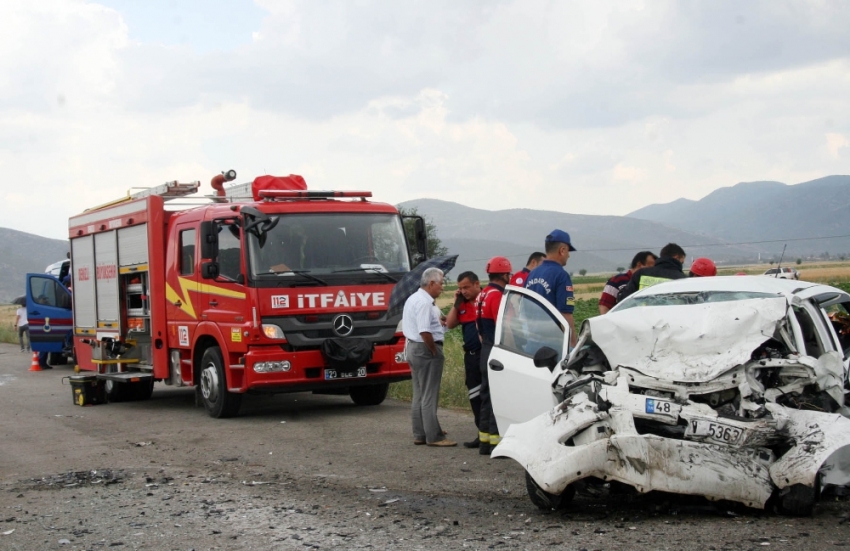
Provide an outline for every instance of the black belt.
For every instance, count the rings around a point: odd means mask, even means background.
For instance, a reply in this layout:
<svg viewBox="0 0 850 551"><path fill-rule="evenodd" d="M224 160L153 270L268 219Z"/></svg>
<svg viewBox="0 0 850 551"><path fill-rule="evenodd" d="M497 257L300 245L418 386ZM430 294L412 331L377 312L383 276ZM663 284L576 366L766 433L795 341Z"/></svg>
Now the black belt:
<svg viewBox="0 0 850 551"><path fill-rule="evenodd" d="M444 344L444 341L435 341L434 340L435 344L442 345Z"/></svg>

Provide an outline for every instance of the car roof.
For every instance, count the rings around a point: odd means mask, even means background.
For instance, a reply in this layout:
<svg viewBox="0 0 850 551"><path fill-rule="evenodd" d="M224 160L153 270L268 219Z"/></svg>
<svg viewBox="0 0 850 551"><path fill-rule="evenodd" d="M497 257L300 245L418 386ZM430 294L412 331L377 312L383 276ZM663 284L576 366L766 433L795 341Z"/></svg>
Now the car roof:
<svg viewBox="0 0 850 551"><path fill-rule="evenodd" d="M55 262L47 266L44 273L50 273L53 271L60 271L62 266L66 263L70 263L70 259L67 259Z"/></svg>
<svg viewBox="0 0 850 551"><path fill-rule="evenodd" d="M732 276L694 277L668 281L642 290L634 295L646 296L658 294L706 291L738 291L782 294L788 296L793 295L801 291L818 287L822 287L824 292L832 291L845 292L830 286L815 283L781 278L771 278L757 275L755 276Z"/></svg>

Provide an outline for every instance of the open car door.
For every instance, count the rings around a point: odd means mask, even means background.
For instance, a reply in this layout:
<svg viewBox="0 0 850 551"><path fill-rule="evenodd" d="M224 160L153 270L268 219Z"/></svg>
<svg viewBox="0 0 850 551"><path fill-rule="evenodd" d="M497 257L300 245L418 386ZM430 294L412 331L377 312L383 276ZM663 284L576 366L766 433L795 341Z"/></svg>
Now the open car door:
<svg viewBox="0 0 850 551"><path fill-rule="evenodd" d="M70 336L73 326L72 304L70 291L56 278L47 274L27 274L26 295L26 304L32 350L36 352L62 352L67 342L70 342Z"/></svg>
<svg viewBox="0 0 850 551"><path fill-rule="evenodd" d="M488 361L488 371L492 405L500 433L504 435L510 424L526 422L550 410L557 403L551 386L561 371L560 364L553 370L535 367L533 359L536 352L544 346L557 350L559 360L564 360L569 349L569 326L553 305L535 292L514 286L507 286L501 305L496 325L496 340Z"/></svg>

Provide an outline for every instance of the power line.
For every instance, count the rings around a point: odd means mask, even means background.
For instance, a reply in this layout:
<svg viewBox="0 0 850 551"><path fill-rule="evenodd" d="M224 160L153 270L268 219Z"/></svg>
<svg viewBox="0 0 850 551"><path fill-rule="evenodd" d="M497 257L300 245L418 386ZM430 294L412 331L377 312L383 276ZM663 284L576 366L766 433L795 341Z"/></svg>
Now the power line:
<svg viewBox="0 0 850 551"><path fill-rule="evenodd" d="M838 235L800 238L778 239L741 242L725 242L719 243L680 245L684 248L729 247L743 245L750 245L772 243L780 243L845 238L850 238L850 234L846 235ZM635 246L623 248L582 249L576 252L589 252L593 253L600 252L617 252L641 250L652 250L661 248L665 245L656 245L654 246ZM464 258L464 262L489 260L489 257L485 258L471 259Z"/></svg>
<svg viewBox="0 0 850 551"><path fill-rule="evenodd" d="M848 238L850 235L835 235L833 236L827 236L802 238L779 239L743 242L732 242L718 243L681 245L683 248L688 247L696 248L703 247L709 247L747 245L770 243L778 243L804 241L828 239L841 238ZM634 250L635 247L628 248L608 249L587 249L586 252L604 252L627 251ZM663 247L663 245L653 247L649 246L645 247L636 247L650 249Z"/></svg>

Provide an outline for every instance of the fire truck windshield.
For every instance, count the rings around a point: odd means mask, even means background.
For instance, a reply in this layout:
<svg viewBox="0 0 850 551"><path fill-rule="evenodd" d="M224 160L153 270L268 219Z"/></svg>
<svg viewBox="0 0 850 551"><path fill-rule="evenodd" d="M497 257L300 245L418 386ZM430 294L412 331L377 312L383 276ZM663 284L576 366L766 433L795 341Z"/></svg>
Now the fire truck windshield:
<svg viewBox="0 0 850 551"><path fill-rule="evenodd" d="M257 281L270 280L279 284L283 281L296 285L315 280L316 275L323 279L385 279L388 274L410 271L409 256L400 218L396 215L375 213L358 214L346 213L323 214L281 214L277 224L268 231L259 235L248 232L248 254L252 279ZM303 277L310 273L313 277Z"/></svg>

